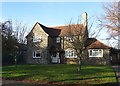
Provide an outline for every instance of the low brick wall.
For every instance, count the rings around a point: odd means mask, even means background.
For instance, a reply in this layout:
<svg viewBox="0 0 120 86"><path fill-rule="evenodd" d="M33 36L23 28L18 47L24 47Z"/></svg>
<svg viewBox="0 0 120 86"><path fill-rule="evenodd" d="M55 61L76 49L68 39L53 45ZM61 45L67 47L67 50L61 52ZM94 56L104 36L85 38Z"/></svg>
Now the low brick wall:
<svg viewBox="0 0 120 86"><path fill-rule="evenodd" d="M77 64L78 61L77 58L65 58L65 63L68 64Z"/></svg>

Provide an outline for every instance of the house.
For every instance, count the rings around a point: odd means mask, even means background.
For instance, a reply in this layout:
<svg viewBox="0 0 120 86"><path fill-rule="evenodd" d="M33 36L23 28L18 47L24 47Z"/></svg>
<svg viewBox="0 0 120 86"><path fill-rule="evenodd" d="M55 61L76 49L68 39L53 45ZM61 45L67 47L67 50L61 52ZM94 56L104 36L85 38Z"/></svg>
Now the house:
<svg viewBox="0 0 120 86"><path fill-rule="evenodd" d="M110 54L111 60L111 64L114 65L120 65L120 49L111 48L111 53Z"/></svg>
<svg viewBox="0 0 120 86"><path fill-rule="evenodd" d="M83 63L93 64L97 64L102 65L110 64L111 61L109 60L111 60L110 55L111 51L111 47L104 44L98 40L94 38L88 38L86 44L86 49L88 52L88 59L87 60L85 59L86 62Z"/></svg>
<svg viewBox="0 0 120 86"><path fill-rule="evenodd" d="M85 44L88 45L84 47L86 47L86 51L85 51L83 59L83 63L92 63L90 62L93 58L95 60L92 60L97 62L95 63L98 64L108 64L109 59L109 47L97 41L98 40L89 39L88 35L87 24L87 13L83 13L82 24L78 24L74 25L75 24L62 26L52 27L47 27L43 25L38 22L36 23L28 35L26 36L27 40L27 53L26 62L29 64L49 64L53 63L66 64L76 64L78 60L77 61L77 56L74 49L71 49L70 46L66 45L66 43L72 42L74 41L72 37L70 36L69 35L69 28L71 28L71 34L74 36L80 35L74 32L81 32L85 35L84 38L85 42L91 44ZM100 60L99 63L97 63L98 58ZM95 53L98 55L91 54L92 53L90 52ZM101 46L99 47L97 47L100 43ZM102 50L106 48L108 51L106 50ZM105 54L106 54L106 56L102 55ZM96 46L95 48L94 43ZM106 52L104 53L102 52ZM88 54L89 52L89 56ZM89 57L89 61L88 59ZM67 40L69 41L66 41ZM107 52L107 55L106 53Z"/></svg>

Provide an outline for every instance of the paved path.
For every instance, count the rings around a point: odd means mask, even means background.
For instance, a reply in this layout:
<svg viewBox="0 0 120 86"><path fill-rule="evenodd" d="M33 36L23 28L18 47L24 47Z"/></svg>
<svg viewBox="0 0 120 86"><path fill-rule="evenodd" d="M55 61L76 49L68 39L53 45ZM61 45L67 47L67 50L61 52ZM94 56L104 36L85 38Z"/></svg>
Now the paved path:
<svg viewBox="0 0 120 86"><path fill-rule="evenodd" d="M118 85L119 86L120 86L120 66L111 66L114 68L115 72L116 78Z"/></svg>
<svg viewBox="0 0 120 86"><path fill-rule="evenodd" d="M2 80L2 85L0 85L1 86L53 86L55 85L45 84L36 83L28 82L18 81L10 80Z"/></svg>
<svg viewBox="0 0 120 86"><path fill-rule="evenodd" d="M2 82L2 86L32 86L32 84L27 83L18 81L10 80L3 80Z"/></svg>

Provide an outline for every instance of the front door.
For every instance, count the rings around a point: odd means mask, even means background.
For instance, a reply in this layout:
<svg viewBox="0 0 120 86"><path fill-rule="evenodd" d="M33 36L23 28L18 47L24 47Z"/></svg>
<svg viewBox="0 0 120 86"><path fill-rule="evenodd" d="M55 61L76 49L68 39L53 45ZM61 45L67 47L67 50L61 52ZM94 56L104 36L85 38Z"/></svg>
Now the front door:
<svg viewBox="0 0 120 86"><path fill-rule="evenodd" d="M51 55L51 59L52 63L60 63L60 60L59 53L55 53L57 54L55 56Z"/></svg>

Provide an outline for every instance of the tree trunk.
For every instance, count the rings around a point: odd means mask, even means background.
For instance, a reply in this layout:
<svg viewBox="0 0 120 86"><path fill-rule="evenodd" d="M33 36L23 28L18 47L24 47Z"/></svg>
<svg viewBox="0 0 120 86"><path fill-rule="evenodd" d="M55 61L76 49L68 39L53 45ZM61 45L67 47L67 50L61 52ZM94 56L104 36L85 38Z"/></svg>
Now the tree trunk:
<svg viewBox="0 0 120 86"><path fill-rule="evenodd" d="M78 71L82 70L81 69L81 57L79 57L78 67Z"/></svg>
<svg viewBox="0 0 120 86"><path fill-rule="evenodd" d="M17 60L16 55L14 61L15 59L15 67L17 67Z"/></svg>

